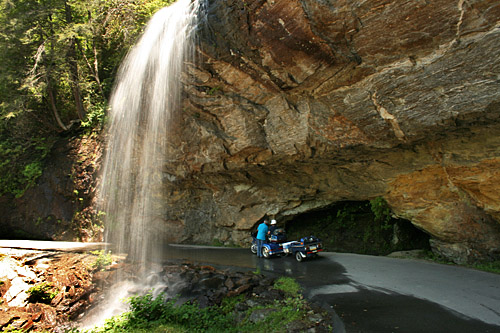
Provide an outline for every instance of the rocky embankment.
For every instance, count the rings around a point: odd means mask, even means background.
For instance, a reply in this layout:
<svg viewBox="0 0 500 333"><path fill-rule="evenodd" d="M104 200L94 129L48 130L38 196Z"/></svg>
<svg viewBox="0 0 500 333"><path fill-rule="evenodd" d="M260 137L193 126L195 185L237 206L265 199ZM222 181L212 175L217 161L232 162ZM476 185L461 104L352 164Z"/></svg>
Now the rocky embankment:
<svg viewBox="0 0 500 333"><path fill-rule="evenodd" d="M155 296L163 292L169 298L177 297L182 302L192 301L198 303L200 307L219 306L224 298L240 295L244 296L235 309L235 320L245 320L255 323L266 319L269 314L277 310L271 307L287 297L286 293L273 287L274 279L254 272L241 272L228 269L223 270L208 266L179 261L172 261L157 269L157 273L149 273L146 278L138 278L139 268L126 264L110 264L102 259L102 254L10 249L3 248L0 253L0 329L4 331L20 329L25 330L61 332L82 325L86 318L103 311L102 304L106 297L114 297L106 294L117 281L118 271L121 280L131 281L125 294L119 297L139 295L154 291ZM310 329L314 332L329 332L333 326L333 321L329 314L315 305L306 303L308 317L289 323L285 330L292 332L299 332ZM248 311L258 306L260 310Z"/></svg>
<svg viewBox="0 0 500 333"><path fill-rule="evenodd" d="M99 289L93 281L91 264L95 261L92 255L84 254L74 254L40 251L14 250L0 254L0 293L1 299L0 310L0 329L5 330L13 329L34 330L50 330L64 325L68 320L75 319L77 315L94 302ZM37 290L29 288L38 288Z"/></svg>
<svg viewBox="0 0 500 333"><path fill-rule="evenodd" d="M98 285L95 266L96 256L91 254L62 252L12 249L0 249L0 330L14 329L33 330L53 330L57 328L63 330L69 327L69 323L90 306L94 304L101 289Z"/></svg>

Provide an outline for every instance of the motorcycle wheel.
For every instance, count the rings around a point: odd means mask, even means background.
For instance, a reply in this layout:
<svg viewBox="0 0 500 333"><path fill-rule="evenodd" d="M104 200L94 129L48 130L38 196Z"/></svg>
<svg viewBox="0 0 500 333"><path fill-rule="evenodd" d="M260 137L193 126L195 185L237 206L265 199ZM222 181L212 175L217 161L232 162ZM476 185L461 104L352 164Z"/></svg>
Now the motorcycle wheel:
<svg viewBox="0 0 500 333"><path fill-rule="evenodd" d="M269 258L270 256L269 249L266 247L262 247L262 254L264 258Z"/></svg>
<svg viewBox="0 0 500 333"><path fill-rule="evenodd" d="M299 251L298 250L295 254L295 257L298 262L302 262L303 260L304 259Z"/></svg>
<svg viewBox="0 0 500 333"><path fill-rule="evenodd" d="M257 244L254 243L252 244L250 249L253 254L257 254Z"/></svg>

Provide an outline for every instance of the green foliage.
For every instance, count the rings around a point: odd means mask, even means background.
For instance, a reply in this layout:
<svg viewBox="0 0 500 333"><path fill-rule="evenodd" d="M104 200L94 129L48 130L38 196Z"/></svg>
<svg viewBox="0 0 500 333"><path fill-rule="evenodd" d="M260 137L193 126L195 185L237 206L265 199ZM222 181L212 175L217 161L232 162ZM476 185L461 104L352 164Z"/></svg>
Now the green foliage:
<svg viewBox="0 0 500 333"><path fill-rule="evenodd" d="M92 268L96 269L97 270L104 270L106 266L108 266L112 264L113 260L112 256L111 251L106 252L105 250L98 250L94 251L89 252L97 257L94 263L92 264Z"/></svg>
<svg viewBox="0 0 500 333"><path fill-rule="evenodd" d="M218 86L210 88L209 88L207 92L207 95L215 95L221 88Z"/></svg>
<svg viewBox="0 0 500 333"><path fill-rule="evenodd" d="M165 300L163 295L154 298L151 293L144 296L129 297L130 311L119 316L114 317L106 321L104 326L90 330L95 333L108 332L248 332L252 331L259 332L283 332L286 324L292 321L307 318L307 305L300 293L298 284L292 278L282 278L277 281L275 288L285 291L288 296L285 300L249 308L243 317L236 318L237 313L236 306L245 300L243 295L226 298L218 305L201 308L195 303L188 302L177 306L177 299ZM248 320L252 312L268 308L269 313L264 320L256 323Z"/></svg>
<svg viewBox="0 0 500 333"><path fill-rule="evenodd" d="M295 279L288 277L280 277L275 281L274 288L283 291L290 296L296 297L300 295L301 289L300 285L297 283Z"/></svg>
<svg viewBox="0 0 500 333"><path fill-rule="evenodd" d="M489 272L494 273L500 274L500 260L495 260L497 261L485 262L480 262L473 265L470 267L477 269Z"/></svg>
<svg viewBox="0 0 500 333"><path fill-rule="evenodd" d="M35 184L37 180L42 174L44 166L44 160L53 145L53 140L40 138L40 139L33 138L28 141L21 142L13 138L5 138L0 144L0 174L3 174L0 178L0 195L8 194L12 194L17 197L22 196L27 189Z"/></svg>
<svg viewBox="0 0 500 333"><path fill-rule="evenodd" d="M357 215L362 207L361 207L354 205L344 205L337 210L336 218L336 224L338 229L348 228L351 226L356 224ZM329 217L330 221L333 221L332 217Z"/></svg>
<svg viewBox="0 0 500 333"><path fill-rule="evenodd" d="M58 291L53 288L52 284L48 283L49 282L45 282L34 286L28 289L27 292L29 295L28 301L35 303L44 303L49 304L54 297L58 294Z"/></svg>
<svg viewBox="0 0 500 333"><path fill-rule="evenodd" d="M81 127L87 129L102 129L106 122L107 118L107 103L102 102L95 105L93 105L87 110L86 119L81 122Z"/></svg>
<svg viewBox="0 0 500 333"><path fill-rule="evenodd" d="M42 172L42 166L40 161L35 161L25 166L25 167L22 173L26 181L28 187L34 184L37 178L41 176Z"/></svg>
<svg viewBox="0 0 500 333"><path fill-rule="evenodd" d="M212 246L223 247L226 245L221 241L218 239L214 239L212 242Z"/></svg>
<svg viewBox="0 0 500 333"><path fill-rule="evenodd" d="M0 0L0 88L0 175L0 195L11 194L17 197L22 196L28 188L36 183L45 166L44 159L61 131L73 130L79 122L86 132L101 129L106 120L107 103L119 65L126 53L132 46L152 14L162 7L172 4L173 0L91 0L87 1L71 0Z"/></svg>
<svg viewBox="0 0 500 333"><path fill-rule="evenodd" d="M82 2L78 0L0 0L0 87L0 122L9 122L11 129L21 135L31 135L31 130L49 132L60 131L58 116L62 125L69 125L73 119L80 119L86 126L101 126L104 119L105 105L110 94L113 81L121 61L126 53L135 42L149 18L159 9L172 3L172 0L91 0ZM86 118L85 111L91 114Z"/></svg>
<svg viewBox="0 0 500 333"><path fill-rule="evenodd" d="M382 223L382 228L387 229L391 228L392 227L389 223L391 220L391 210L388 205L386 201L381 197L377 197L377 198L370 200L370 206L373 213L375 217L375 221Z"/></svg>
<svg viewBox="0 0 500 333"><path fill-rule="evenodd" d="M324 247L328 251L346 252L377 255L385 255L394 251L414 249L419 248L423 249L429 247L428 236L411 225L409 221L392 219L390 209L382 198L378 198L371 201L349 202L341 202L324 210L306 213L287 223L286 230L288 239L297 239L309 235L314 235L320 238ZM405 231L405 235L412 235L411 239L407 238L396 244L392 244L394 224L398 224L399 229Z"/></svg>

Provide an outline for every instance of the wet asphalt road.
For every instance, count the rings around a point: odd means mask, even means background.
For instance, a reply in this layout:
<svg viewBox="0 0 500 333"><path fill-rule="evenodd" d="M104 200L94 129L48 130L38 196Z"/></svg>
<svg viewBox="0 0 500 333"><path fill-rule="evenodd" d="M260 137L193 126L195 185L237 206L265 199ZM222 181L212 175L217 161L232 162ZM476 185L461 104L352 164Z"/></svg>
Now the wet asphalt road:
<svg viewBox="0 0 500 333"><path fill-rule="evenodd" d="M459 267L438 264L422 261L336 253L322 253L319 258L299 263L292 257L279 257L268 259L259 259L247 249L188 246L166 246L164 253L168 259L184 259L239 270L259 271L269 275L294 277L303 286L306 297L330 310L335 323L334 332L398 332L413 333L422 332L491 333L500 332L500 275ZM104 245L60 242L6 241L0 239L0 247L8 248L35 249L66 251L87 250Z"/></svg>
<svg viewBox="0 0 500 333"><path fill-rule="evenodd" d="M332 316L336 317L334 332L402 332L409 333L426 332L487 333L500 332L500 275L459 267L438 264L417 260L411 260L337 253L322 253L319 258L299 263L292 257L280 257L268 259L259 259L247 249L232 249L175 245L167 247L167 258L186 259L202 263L232 267L236 269L258 271L271 275L295 277L304 288L306 297L333 311Z"/></svg>

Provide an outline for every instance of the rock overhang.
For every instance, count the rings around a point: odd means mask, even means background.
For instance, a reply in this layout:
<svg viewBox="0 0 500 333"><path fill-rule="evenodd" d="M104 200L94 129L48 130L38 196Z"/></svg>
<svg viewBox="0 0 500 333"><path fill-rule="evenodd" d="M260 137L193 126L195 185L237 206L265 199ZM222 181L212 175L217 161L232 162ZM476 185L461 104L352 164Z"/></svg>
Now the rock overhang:
<svg viewBox="0 0 500 333"><path fill-rule="evenodd" d="M363 200L384 196L396 214L407 217L442 242L461 243L487 256L492 245L499 242L499 211L494 180L500 177L497 166L500 150L497 144L500 132L500 5L494 1L378 2L344 2L296 0L254 1L224 1L208 1L208 14L200 26L200 37L197 51L199 62L188 65L184 106L173 143L174 158L165 169L180 179L175 184L188 193L182 207L211 213L188 216L205 216L199 221L207 231L204 236L185 236L190 239L215 236L244 243L247 231L264 214L291 215L345 200ZM465 221L481 225L477 233L468 234ZM182 210L173 209L172 220L185 220ZM418 213L408 201L425 205Z"/></svg>

